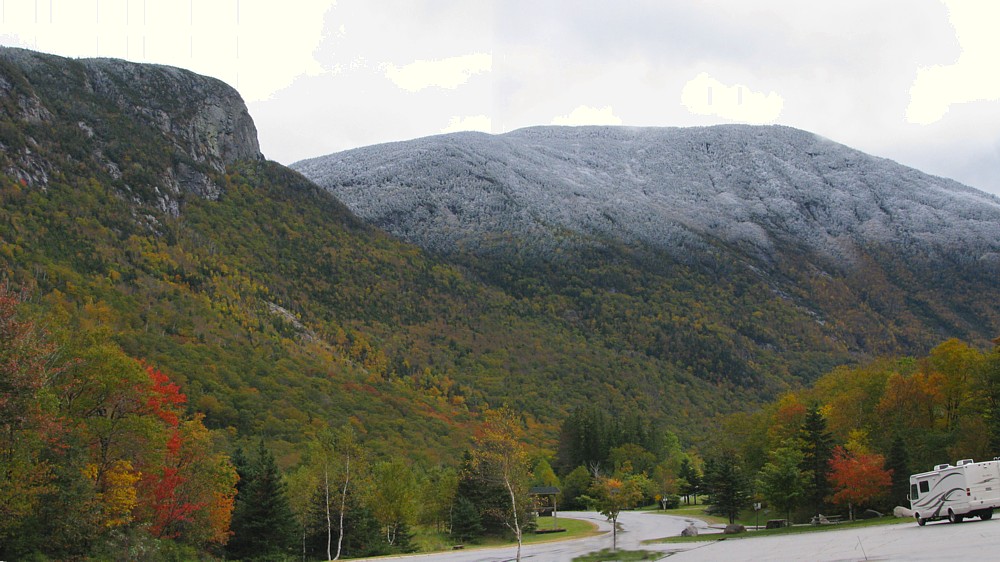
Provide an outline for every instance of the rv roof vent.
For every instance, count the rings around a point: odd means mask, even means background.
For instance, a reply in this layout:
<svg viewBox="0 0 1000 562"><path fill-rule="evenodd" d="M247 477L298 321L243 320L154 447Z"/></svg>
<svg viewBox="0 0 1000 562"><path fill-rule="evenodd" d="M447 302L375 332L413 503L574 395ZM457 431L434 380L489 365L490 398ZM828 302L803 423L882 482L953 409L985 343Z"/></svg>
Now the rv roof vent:
<svg viewBox="0 0 1000 562"><path fill-rule="evenodd" d="M956 466L963 466L974 463L973 459L964 459L957 461Z"/></svg>
<svg viewBox="0 0 1000 562"><path fill-rule="evenodd" d="M944 464L935 465L934 470L943 470L948 468L951 466L950 465L946 463Z"/></svg>

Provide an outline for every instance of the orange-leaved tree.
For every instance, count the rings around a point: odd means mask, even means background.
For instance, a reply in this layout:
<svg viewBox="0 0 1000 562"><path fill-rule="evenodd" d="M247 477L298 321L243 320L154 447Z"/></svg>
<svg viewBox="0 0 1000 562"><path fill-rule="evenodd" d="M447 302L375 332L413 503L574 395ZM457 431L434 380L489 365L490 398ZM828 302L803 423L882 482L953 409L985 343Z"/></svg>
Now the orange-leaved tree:
<svg viewBox="0 0 1000 562"><path fill-rule="evenodd" d="M835 492L830 499L836 504L848 506L851 520L854 520L854 506L868 504L886 494L890 489L892 471L884 468L884 459L882 455L862 451L852 452L838 445L834 450L830 465L829 479Z"/></svg>
<svg viewBox="0 0 1000 562"><path fill-rule="evenodd" d="M630 474L627 469L610 477L606 477L596 474L594 481L589 491L592 497L588 498L598 512L607 517L612 522L613 538L613 546L612 550L616 550L617 542L617 519L622 510L634 507L643 497L642 491L644 476Z"/></svg>

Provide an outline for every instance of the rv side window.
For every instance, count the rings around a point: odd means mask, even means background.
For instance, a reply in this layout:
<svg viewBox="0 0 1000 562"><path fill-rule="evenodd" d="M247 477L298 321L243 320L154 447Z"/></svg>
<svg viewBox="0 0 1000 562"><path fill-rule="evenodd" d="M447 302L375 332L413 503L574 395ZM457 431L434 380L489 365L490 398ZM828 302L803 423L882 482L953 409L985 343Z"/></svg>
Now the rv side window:
<svg viewBox="0 0 1000 562"><path fill-rule="evenodd" d="M919 497L917 484L913 484L911 485L910 496L911 494L911 499L915 500Z"/></svg>
<svg viewBox="0 0 1000 562"><path fill-rule="evenodd" d="M929 482L927 481L923 481L919 482L919 487L920 493L927 493L929 490Z"/></svg>

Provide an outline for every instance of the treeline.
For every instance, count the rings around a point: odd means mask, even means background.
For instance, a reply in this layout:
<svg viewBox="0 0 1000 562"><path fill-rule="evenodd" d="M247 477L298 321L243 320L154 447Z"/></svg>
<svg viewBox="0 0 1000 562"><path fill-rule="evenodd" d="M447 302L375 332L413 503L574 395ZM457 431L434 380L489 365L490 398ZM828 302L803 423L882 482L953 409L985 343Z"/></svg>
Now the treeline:
<svg viewBox="0 0 1000 562"><path fill-rule="evenodd" d="M786 394L757 412L731 415L722 420L712 442L707 444L705 469L706 493L726 497L719 510L735 515L755 502L765 502L779 513L796 520L835 510L851 516L860 508L890 510L897 505L907 506L908 475L932 469L934 465L966 458L989 460L1000 454L1000 346L986 353L953 338L935 347L925 358L880 359L862 366L837 368L819 379L811 389Z"/></svg>

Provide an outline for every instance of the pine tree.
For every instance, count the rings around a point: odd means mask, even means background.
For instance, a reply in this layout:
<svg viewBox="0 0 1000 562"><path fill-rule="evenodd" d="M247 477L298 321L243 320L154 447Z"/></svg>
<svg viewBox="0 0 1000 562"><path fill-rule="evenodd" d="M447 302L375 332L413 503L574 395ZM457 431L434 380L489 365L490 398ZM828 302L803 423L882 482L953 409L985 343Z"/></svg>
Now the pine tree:
<svg viewBox="0 0 1000 562"><path fill-rule="evenodd" d="M890 498L891 505L900 505L907 506L907 496L909 492L909 457L905 443L900 435L896 434L893 438L886 463L886 468L892 471L892 482L890 492Z"/></svg>
<svg viewBox="0 0 1000 562"><path fill-rule="evenodd" d="M451 526L452 530L452 536L456 541L463 542L473 540L482 535L483 528L479 512L474 504L467 498L463 496L457 496L453 510Z"/></svg>
<svg viewBox="0 0 1000 562"><path fill-rule="evenodd" d="M983 364L981 373L982 395L985 400L988 437L988 446L993 455L1000 455L1000 345L997 345L991 353L987 355Z"/></svg>
<svg viewBox="0 0 1000 562"><path fill-rule="evenodd" d="M296 543L296 531L293 517L285 491L285 486L273 455L261 440L254 459L248 459L240 452L233 457L240 479L232 523L233 535L227 546L227 555L239 559L264 559L278 557L289 552Z"/></svg>
<svg viewBox="0 0 1000 562"><path fill-rule="evenodd" d="M724 514L728 517L730 524L734 523L739 512L750 504L749 479L743 467L734 453L724 453L706 460L704 478L705 491L709 496L709 500L716 512Z"/></svg>
<svg viewBox="0 0 1000 562"><path fill-rule="evenodd" d="M690 496L694 496L695 503L697 503L697 495L701 492L702 482L702 477L689 458L686 457L682 460L678 475L681 480L681 485L680 492L685 498L685 503L690 503Z"/></svg>
<svg viewBox="0 0 1000 562"><path fill-rule="evenodd" d="M804 443L802 469L807 475L806 504L816 513L821 513L826 505L826 501L832 492L828 477L830 461L832 457L833 443L832 435L827 429L827 421L819 409L819 404L813 403L808 410L800 434Z"/></svg>

